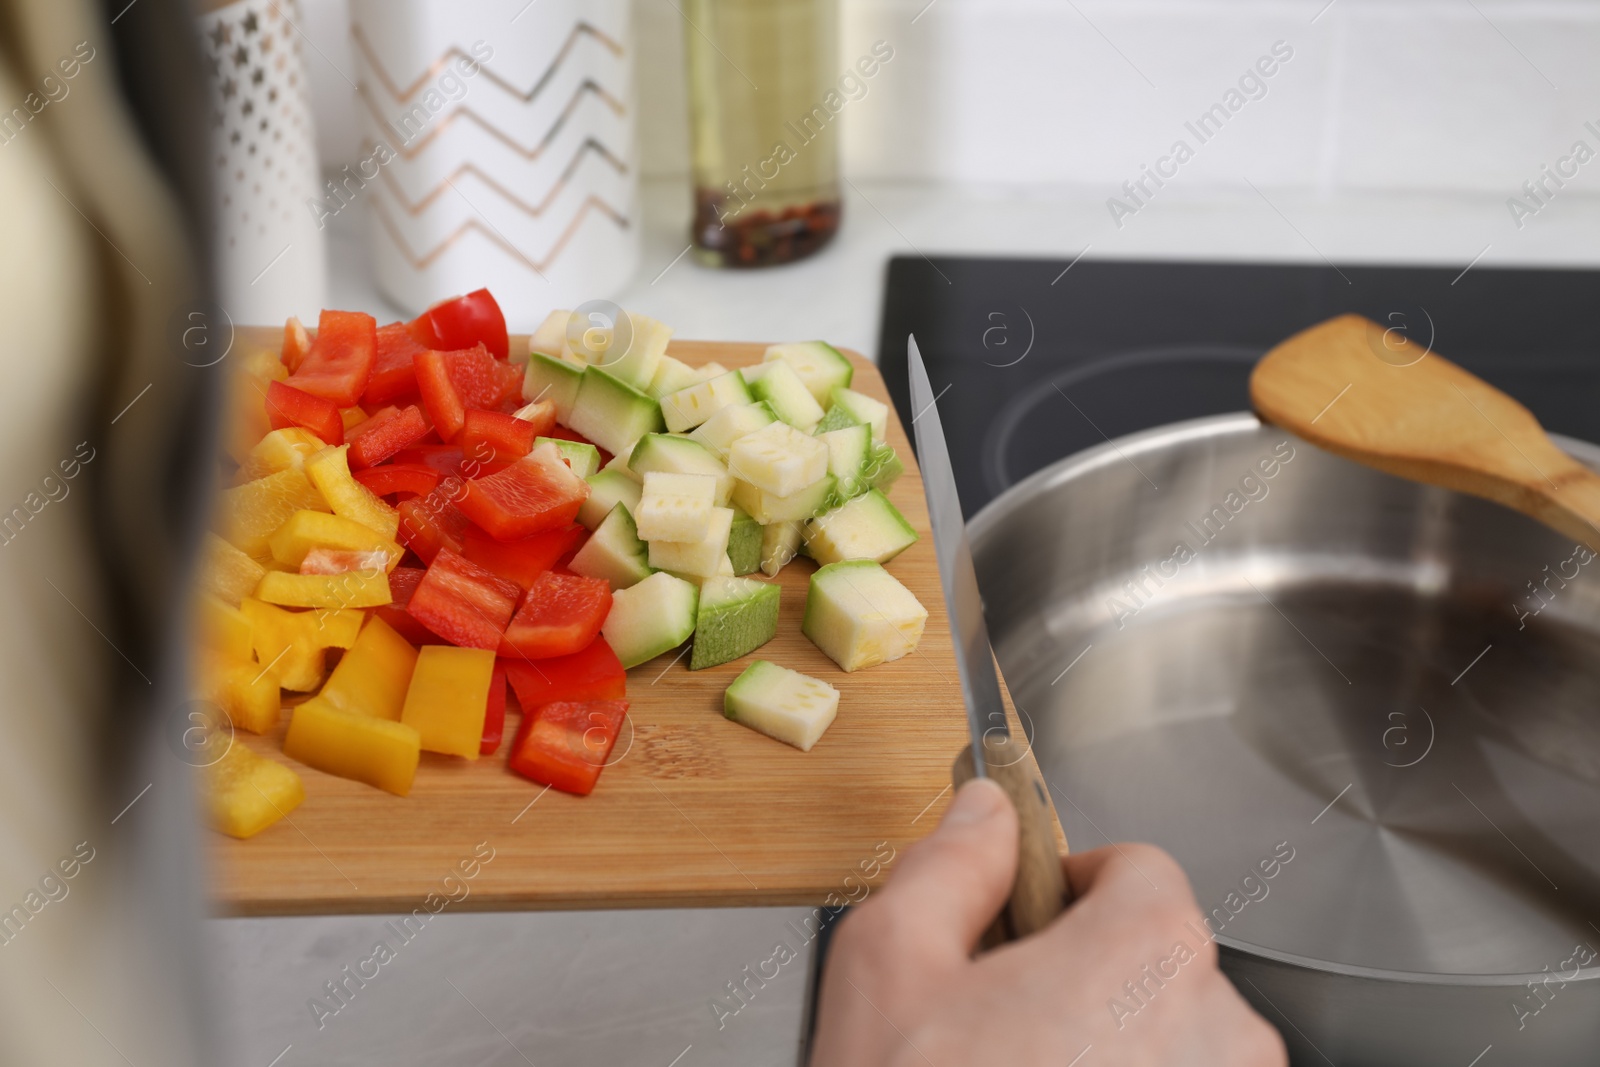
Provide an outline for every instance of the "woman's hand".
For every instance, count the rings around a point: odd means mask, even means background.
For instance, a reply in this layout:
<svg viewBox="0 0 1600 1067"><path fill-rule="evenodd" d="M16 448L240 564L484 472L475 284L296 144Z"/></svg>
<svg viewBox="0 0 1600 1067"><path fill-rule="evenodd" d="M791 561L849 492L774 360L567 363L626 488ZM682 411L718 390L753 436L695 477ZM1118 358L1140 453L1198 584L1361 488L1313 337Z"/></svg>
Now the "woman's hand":
<svg viewBox="0 0 1600 1067"><path fill-rule="evenodd" d="M1245 1003L1217 967L1217 956L1183 871L1167 853L1148 845L1124 844L1068 857L1063 864L1076 901L1043 932L974 957L979 940L1007 899L1016 866L1016 813L1002 790L989 780L974 780L961 787L936 832L907 851L888 883L844 920L827 961L811 1067L989 1067L1105 1067L1109 1065L1176 1067L1281 1067L1288 1062L1280 1036Z"/></svg>

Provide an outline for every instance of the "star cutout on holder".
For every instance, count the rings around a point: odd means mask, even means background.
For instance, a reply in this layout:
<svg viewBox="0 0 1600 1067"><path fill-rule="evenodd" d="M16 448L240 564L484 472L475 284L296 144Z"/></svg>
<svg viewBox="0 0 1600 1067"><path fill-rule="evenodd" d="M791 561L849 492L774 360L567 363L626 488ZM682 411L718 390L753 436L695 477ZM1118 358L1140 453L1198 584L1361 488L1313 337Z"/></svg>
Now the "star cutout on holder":
<svg viewBox="0 0 1600 1067"><path fill-rule="evenodd" d="M254 11L249 11L240 24L246 34L251 34L256 32L259 27L259 21Z"/></svg>
<svg viewBox="0 0 1600 1067"><path fill-rule="evenodd" d="M219 21L208 36L210 37L214 48L220 51L224 45L231 43L231 27L227 22Z"/></svg>
<svg viewBox="0 0 1600 1067"><path fill-rule="evenodd" d="M235 51L232 56L236 66L245 66L249 59L249 52L245 46L241 44Z"/></svg>
<svg viewBox="0 0 1600 1067"><path fill-rule="evenodd" d="M263 83L265 76L264 70L260 68L256 68L252 73L251 79L252 84L259 85Z"/></svg>
<svg viewBox="0 0 1600 1067"><path fill-rule="evenodd" d="M237 94L238 87L237 82L230 78L223 81L221 89L224 99L230 99Z"/></svg>

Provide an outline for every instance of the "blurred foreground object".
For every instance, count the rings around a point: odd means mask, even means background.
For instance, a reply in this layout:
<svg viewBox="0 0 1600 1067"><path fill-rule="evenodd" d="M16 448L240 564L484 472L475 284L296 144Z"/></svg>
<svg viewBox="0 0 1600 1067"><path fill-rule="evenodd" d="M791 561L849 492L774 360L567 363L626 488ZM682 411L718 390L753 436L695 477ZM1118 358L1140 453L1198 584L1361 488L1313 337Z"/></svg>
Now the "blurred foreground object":
<svg viewBox="0 0 1600 1067"><path fill-rule="evenodd" d="M293 314L311 321L326 302L325 219L316 207L323 198L308 85L299 31L299 5L292 0L240 0L230 3L207 0L197 22L210 95L210 176L212 185L217 299L237 324L276 324Z"/></svg>
<svg viewBox="0 0 1600 1067"><path fill-rule="evenodd" d="M837 54L837 0L688 0L685 11L694 28L684 35L687 41L695 208L692 235L700 261L716 266L753 267L786 263L811 255L830 242L840 222L837 120L849 101L865 95L866 70L840 72ZM884 60L863 57L874 70Z"/></svg>
<svg viewBox="0 0 1600 1067"><path fill-rule="evenodd" d="M413 313L452 295L487 287L496 294L512 331L532 332L552 307L568 307L617 290L634 275L640 256L630 8L626 0L542 0L535 4L460 5L437 0L352 0L353 36L364 138L358 163L333 176L328 205L334 212L358 198L369 198L374 267L379 284L389 297Z"/></svg>

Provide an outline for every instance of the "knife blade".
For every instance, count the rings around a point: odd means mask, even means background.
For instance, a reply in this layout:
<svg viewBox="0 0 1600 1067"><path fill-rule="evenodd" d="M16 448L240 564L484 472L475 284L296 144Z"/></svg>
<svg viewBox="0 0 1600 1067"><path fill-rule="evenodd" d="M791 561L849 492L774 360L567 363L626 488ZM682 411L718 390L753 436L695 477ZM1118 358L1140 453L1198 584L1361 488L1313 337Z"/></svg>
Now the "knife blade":
<svg viewBox="0 0 1600 1067"><path fill-rule="evenodd" d="M925 490L941 584L947 605L955 661L972 743L958 760L953 773L958 786L968 777L990 777L1009 794L1019 818L1019 860L1016 878L1002 921L1002 936L1019 939L1048 924L1066 905L1067 893L1055 839L1056 816L1047 791L1027 759L1028 749L1015 743L1008 725L956 483L934 391L914 336L908 336L908 371L914 436Z"/></svg>

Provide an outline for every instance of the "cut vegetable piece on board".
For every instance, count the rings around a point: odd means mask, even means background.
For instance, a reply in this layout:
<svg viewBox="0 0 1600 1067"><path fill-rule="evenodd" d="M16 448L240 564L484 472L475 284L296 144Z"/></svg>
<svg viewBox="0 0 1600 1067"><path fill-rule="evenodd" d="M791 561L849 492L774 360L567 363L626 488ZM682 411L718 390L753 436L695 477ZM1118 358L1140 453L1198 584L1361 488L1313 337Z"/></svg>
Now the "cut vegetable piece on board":
<svg viewBox="0 0 1600 1067"><path fill-rule="evenodd" d="M648 547L637 535L637 528L626 504L618 503L569 562L569 569L575 574L607 581L613 591L628 588L649 577L653 570L648 561Z"/></svg>
<svg viewBox="0 0 1600 1067"><path fill-rule="evenodd" d="M780 360L744 369L753 399L767 402L779 419L808 435L823 417L824 411L790 364Z"/></svg>
<svg viewBox="0 0 1600 1067"><path fill-rule="evenodd" d="M608 345L599 358L590 361L591 366L599 367L646 394L654 380L672 333L671 328L656 320L633 312L626 312L632 329L625 348L621 349L614 343Z"/></svg>
<svg viewBox="0 0 1600 1067"><path fill-rule="evenodd" d="M560 359L567 351L566 332L569 319L571 314L570 310L558 309L550 312L530 337L530 354L541 354Z"/></svg>
<svg viewBox="0 0 1600 1067"><path fill-rule="evenodd" d="M507 680L504 665L497 661L491 679L485 714L483 732L480 742L479 755L492 755L497 751L503 739L507 700Z"/></svg>
<svg viewBox="0 0 1600 1067"><path fill-rule="evenodd" d="M587 483L572 472L562 459L555 444L539 445L525 457L503 470L485 477L469 480L458 505L461 512L496 539L509 541L526 537L572 523L589 491Z"/></svg>
<svg viewBox="0 0 1600 1067"><path fill-rule="evenodd" d="M724 713L727 718L805 751L809 751L835 719L839 702L839 690L824 682L765 660L756 660L726 689L724 696Z"/></svg>
<svg viewBox="0 0 1600 1067"><path fill-rule="evenodd" d="M724 407L739 404L749 404L755 399L742 375L734 370L665 396L660 401L661 413L667 429L675 433L685 432L699 426Z"/></svg>
<svg viewBox="0 0 1600 1067"><path fill-rule="evenodd" d="M539 433L553 423L553 406L545 409L552 414L543 428L516 416L495 411L469 410L465 413L461 434L458 439L462 452L464 464L469 460L478 464L507 464L525 456L532 450Z"/></svg>
<svg viewBox="0 0 1600 1067"><path fill-rule="evenodd" d="M269 536L296 512L302 510L330 511L330 507L303 470L289 469L222 491L219 495L219 523L223 538L248 556L263 561L271 558Z"/></svg>
<svg viewBox="0 0 1600 1067"><path fill-rule="evenodd" d="M312 340L307 330L297 317L291 316L286 320L281 351L281 360L285 368L290 372L297 370L310 351Z"/></svg>
<svg viewBox="0 0 1600 1067"><path fill-rule="evenodd" d="M663 429L661 406L645 393L599 368L592 367L585 369L567 425L601 448L615 455L626 453L640 437Z"/></svg>
<svg viewBox="0 0 1600 1067"><path fill-rule="evenodd" d="M618 503L626 504L630 514L638 509L643 490L640 483L620 471L602 470L585 478L590 486L590 494L578 511L578 521L591 530L596 529Z"/></svg>
<svg viewBox="0 0 1600 1067"><path fill-rule="evenodd" d="M628 466L632 473L641 477L651 472L707 475L716 481L716 489L713 502L715 506L726 506L731 492L733 480L722 460L700 442L684 437L665 434L648 434L636 444L629 457Z"/></svg>
<svg viewBox="0 0 1600 1067"><path fill-rule="evenodd" d="M362 398L363 405L370 407L382 406L405 398L416 397L418 392L413 357L429 348L412 333L407 323L394 323L379 328L376 333L377 349L372 371Z"/></svg>
<svg viewBox="0 0 1600 1067"><path fill-rule="evenodd" d="M917 533L881 491L873 489L808 523L804 535L809 554L823 565L849 560L869 559L885 564L918 539Z"/></svg>
<svg viewBox="0 0 1600 1067"><path fill-rule="evenodd" d="M386 463L380 466L352 472L352 477L380 498L390 496L424 497L433 491L441 479L441 473L433 468L418 464Z"/></svg>
<svg viewBox="0 0 1600 1067"><path fill-rule="evenodd" d="M410 324L418 337L434 348L448 350L466 349L481 344L498 360L507 360L509 353L509 341L507 328L502 310L488 289L481 288L465 295L441 301L429 308Z"/></svg>
<svg viewBox="0 0 1600 1067"><path fill-rule="evenodd" d="M243 483L291 468L301 469L306 459L324 447L325 442L311 431L299 426L289 426L266 433L250 450L245 460L241 463L236 482Z"/></svg>
<svg viewBox="0 0 1600 1067"><path fill-rule="evenodd" d="M406 694L417 658L417 650L381 618L372 616L364 624L356 641L340 660L319 693L319 698L340 709L394 721L400 721Z"/></svg>
<svg viewBox="0 0 1600 1067"><path fill-rule="evenodd" d="M841 502L859 495L869 489L868 464L873 450L869 427L857 425L819 433L816 437L827 446L829 451L828 471L836 478L835 495Z"/></svg>
<svg viewBox="0 0 1600 1067"><path fill-rule="evenodd" d="M915 650L923 632L928 613L912 593L878 563L868 560L840 562L822 567L811 576L802 632L847 673L900 658Z"/></svg>
<svg viewBox="0 0 1600 1067"><path fill-rule="evenodd" d="M623 700L581 702L554 702L525 713L523 723L508 760L511 769L535 781L575 795L588 795L593 789L614 748L626 717L628 703Z"/></svg>
<svg viewBox="0 0 1600 1067"><path fill-rule="evenodd" d="M434 645L419 650L405 698L400 722L417 730L421 749L475 760L480 753L490 685L495 667L495 654L490 650Z"/></svg>
<svg viewBox="0 0 1600 1067"><path fill-rule="evenodd" d="M303 801L305 794L301 777L290 768L257 754L244 744L231 744L220 759L205 768L206 797L209 820L213 828L232 837L243 839L250 838L280 820Z"/></svg>
<svg viewBox="0 0 1600 1067"><path fill-rule="evenodd" d="M557 424L557 410L553 400L546 398L524 403L513 413L514 417L535 426L537 436L542 437L551 434Z"/></svg>
<svg viewBox="0 0 1600 1067"><path fill-rule="evenodd" d="M598 635L612 603L613 595L607 580L578 575L545 572L533 582L502 637L499 653L505 657L533 660L571 655L588 646Z"/></svg>
<svg viewBox="0 0 1600 1067"><path fill-rule="evenodd" d="M353 471L371 467L389 459L399 452L421 440L430 429L419 408L412 404L402 409L390 407L374 413L370 418L356 426L347 436L349 446L348 461Z"/></svg>
<svg viewBox="0 0 1600 1067"><path fill-rule="evenodd" d="M406 611L431 631L457 646L493 650L499 647L501 637L522 595L521 587L447 549L440 549L411 597Z"/></svg>
<svg viewBox="0 0 1600 1067"><path fill-rule="evenodd" d="M264 735L276 728L280 716L281 702L279 679L276 670L232 654L210 653L202 657L199 666L203 693L225 713L234 727Z"/></svg>
<svg viewBox="0 0 1600 1067"><path fill-rule="evenodd" d="M782 567L794 559L798 552L802 536L802 524L797 521L780 521L761 527L760 570L769 577L776 577Z"/></svg>
<svg viewBox="0 0 1600 1067"><path fill-rule="evenodd" d="M761 560L762 527L750 515L735 507L731 526L727 552L730 568L734 575L746 575L759 569Z"/></svg>
<svg viewBox="0 0 1600 1067"><path fill-rule="evenodd" d="M232 544L213 533L206 532L203 536L201 572L204 590L213 594L229 605L237 606L243 598L250 595L265 572L260 562Z"/></svg>
<svg viewBox="0 0 1600 1067"><path fill-rule="evenodd" d="M821 480L828 474L829 449L825 443L782 422L776 422L733 442L728 451L728 470L735 478L776 497L788 497Z"/></svg>
<svg viewBox="0 0 1600 1067"><path fill-rule="evenodd" d="M643 540L692 543L702 541L709 533L716 489L716 479L704 475L651 472L644 475L642 496L635 517L639 535Z"/></svg>
<svg viewBox="0 0 1600 1067"><path fill-rule="evenodd" d="M698 594L697 586L667 573L657 572L628 588L613 593L613 606L602 629L605 639L626 668L631 668L679 645L691 635L694 629Z"/></svg>
<svg viewBox="0 0 1600 1067"><path fill-rule="evenodd" d="M398 536L399 514L351 476L347 461L347 444L323 449L305 462L305 474L334 513L378 531L388 540L393 541Z"/></svg>
<svg viewBox="0 0 1600 1067"><path fill-rule="evenodd" d="M836 387L847 387L851 384L853 368L848 358L833 347L820 340L772 345L767 348L763 357L764 362L781 360L789 364L820 407L824 407L829 403L832 389Z"/></svg>
<svg viewBox="0 0 1600 1067"><path fill-rule="evenodd" d="M550 437L540 437L535 442L535 446L549 443L555 446L559 454L576 476L586 480L598 472L600 465L599 450L591 444Z"/></svg>
<svg viewBox="0 0 1600 1067"><path fill-rule="evenodd" d="M692 671L707 668L738 659L769 641L776 635L779 611L780 587L757 579L719 576L705 580L701 586L697 609L694 643L689 666Z"/></svg>
<svg viewBox="0 0 1600 1067"><path fill-rule="evenodd" d="M804 521L827 511L834 494L834 479L829 475L789 497L779 497L759 489L743 481L736 481L732 501L763 525L789 521Z"/></svg>
<svg viewBox="0 0 1600 1067"><path fill-rule="evenodd" d="M702 378L695 369L670 356L663 355L660 360L655 375L646 391L653 397L657 399L698 383Z"/></svg>
<svg viewBox="0 0 1600 1067"><path fill-rule="evenodd" d="M202 592L195 599L195 627L205 649L228 655L239 660L250 661L252 653L249 622L237 606L224 601L212 593Z"/></svg>
<svg viewBox="0 0 1600 1067"><path fill-rule="evenodd" d="M525 590L544 572L548 571L584 538L585 530L575 523L513 541L501 542L474 528L469 528L463 537L464 547L463 555L469 560L513 582Z"/></svg>
<svg viewBox="0 0 1600 1067"><path fill-rule="evenodd" d="M734 404L720 409L688 435L690 439L698 441L710 450L717 458L726 461L728 449L734 441L778 421L770 406L764 403Z"/></svg>
<svg viewBox="0 0 1600 1067"><path fill-rule="evenodd" d="M241 610L250 622L252 646L259 665L275 673L281 688L302 692L315 691L324 683L325 648L349 648L356 642L365 615L358 609L290 611L247 597L241 602Z"/></svg>
<svg viewBox="0 0 1600 1067"><path fill-rule="evenodd" d="M579 701L622 699L625 693L626 670L603 637L597 637L588 647L571 655L532 662L509 658L500 660L525 716L531 715L544 704L557 701Z"/></svg>
<svg viewBox="0 0 1600 1067"><path fill-rule="evenodd" d="M274 429L301 427L315 434L327 444L338 444L343 441L344 423L337 404L330 400L310 394L279 381L273 381L266 387L265 408L270 427Z"/></svg>
<svg viewBox="0 0 1600 1067"><path fill-rule="evenodd" d="M400 517L398 539L426 563L431 563L440 548L447 548L459 554L464 550L464 534L470 523L453 502L464 494L464 484L460 478L452 475L440 481L437 487L425 497L400 502L397 511Z"/></svg>
<svg viewBox="0 0 1600 1067"><path fill-rule="evenodd" d="M288 567L297 568L313 549L324 548L354 551L374 551L386 553L390 562L383 568L386 572L398 561L402 553L400 546L370 527L345 517L320 511L303 510L293 513L267 540L274 560Z"/></svg>
<svg viewBox="0 0 1600 1067"><path fill-rule="evenodd" d="M887 405L871 397L847 388L835 388L831 395L832 404L841 408L847 412L858 422L869 426L875 441L883 441L886 435L888 415Z"/></svg>
<svg viewBox="0 0 1600 1067"><path fill-rule="evenodd" d="M347 408L356 405L367 386L375 360L377 348L377 326L373 316L360 312L324 310L320 314L318 330L309 350L300 364L287 379L289 385L298 390L329 400L339 407Z"/></svg>
<svg viewBox="0 0 1600 1067"><path fill-rule="evenodd" d="M334 576L354 573L367 574L387 574L393 564L399 557L400 553L381 550L354 550L323 548L312 548L298 566L298 574L309 576Z"/></svg>
<svg viewBox="0 0 1600 1067"><path fill-rule="evenodd" d="M402 797L409 793L420 757L420 738L416 729L406 724L338 709L320 698L315 697L295 707L284 743L284 753L290 758L324 772L365 783Z"/></svg>
<svg viewBox="0 0 1600 1067"><path fill-rule="evenodd" d="M887 491L905 471L905 467L893 447L884 442L874 442L873 450L868 460L867 475L872 487Z"/></svg>
<svg viewBox="0 0 1600 1067"><path fill-rule="evenodd" d="M617 453L602 467L603 471L620 474L642 486L642 476L633 472L627 463L631 453L631 448L629 451Z"/></svg>
<svg viewBox="0 0 1600 1067"><path fill-rule="evenodd" d="M569 422L584 372L583 366L537 351L530 356L525 372L522 389L523 400L530 402L552 401L555 406L558 420L564 424Z"/></svg>
<svg viewBox="0 0 1600 1067"><path fill-rule="evenodd" d="M727 551L733 516L732 508L710 508L706 535L696 542L679 542L647 539L649 564L653 569L670 571L696 579L702 579L716 576L727 561Z"/></svg>
<svg viewBox="0 0 1600 1067"><path fill-rule="evenodd" d="M340 609L373 607L389 603L391 598L386 568L380 566L364 572L357 571L335 574L304 574L270 570L264 575L255 592L255 598L263 602L287 607Z"/></svg>
<svg viewBox="0 0 1600 1067"><path fill-rule="evenodd" d="M389 576L392 600L390 604L373 609L372 617L381 619L410 644L417 645L440 643L444 639L435 634L407 612L411 597L427 572L421 568L397 567Z"/></svg>

